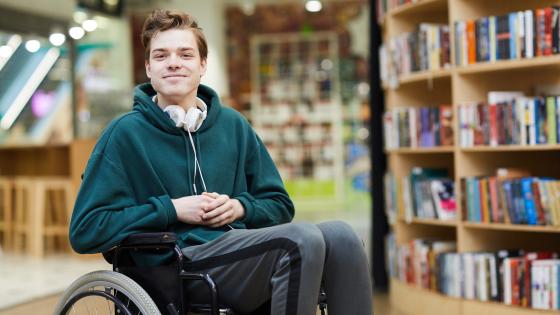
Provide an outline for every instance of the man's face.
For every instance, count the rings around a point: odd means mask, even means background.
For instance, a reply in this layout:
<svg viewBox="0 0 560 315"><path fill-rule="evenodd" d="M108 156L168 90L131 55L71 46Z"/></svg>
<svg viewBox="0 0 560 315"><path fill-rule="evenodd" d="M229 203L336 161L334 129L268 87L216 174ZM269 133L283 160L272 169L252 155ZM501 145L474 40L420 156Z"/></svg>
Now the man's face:
<svg viewBox="0 0 560 315"><path fill-rule="evenodd" d="M195 35L190 30L182 29L170 29L156 34L151 40L149 60L145 62L147 76L151 79L152 86L158 93L159 97L164 99L171 104L179 104L189 95L195 96L200 81L206 70L206 60L201 60L199 53Z"/></svg>

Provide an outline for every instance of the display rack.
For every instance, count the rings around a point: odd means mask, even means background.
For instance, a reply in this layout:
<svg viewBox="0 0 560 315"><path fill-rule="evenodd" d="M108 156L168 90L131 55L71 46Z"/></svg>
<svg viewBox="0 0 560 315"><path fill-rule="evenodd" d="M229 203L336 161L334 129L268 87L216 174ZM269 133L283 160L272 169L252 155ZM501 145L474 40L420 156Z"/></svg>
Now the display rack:
<svg viewBox="0 0 560 315"><path fill-rule="evenodd" d="M455 187L460 187L461 178L493 174L499 167L513 167L526 169L536 176L560 177L560 145L477 147L463 148L459 146L457 127L458 104L475 101L485 101L488 91L522 91L531 96L535 85L560 85L560 56L554 56L480 63L440 70L414 73L398 78L398 88L384 87L385 101L387 110L401 106L419 106L446 104L454 104L455 145L451 147L419 148L403 148L386 150L388 168L397 180L407 176L414 166L446 168L455 181ZM398 212L396 221L391 226L398 246L414 239L431 237L457 241L457 252L492 251L508 248L520 248L530 251L546 250L557 251L560 238L560 227L533 226L498 223L473 223L464 221L460 202L458 202L458 220L454 222L414 219L410 222L404 222L403 200L397 200ZM560 1L517 0L505 1L470 0L420 0L391 9L380 19L384 40L415 29L419 23L446 23L450 27L452 64L454 65L454 22L523 10L543 8L547 6L560 5ZM557 311L546 311L507 305L493 302L483 302L449 297L391 279L390 296L393 307L405 314L463 314L557 314ZM461 190L455 188L457 201L461 200Z"/></svg>
<svg viewBox="0 0 560 315"><path fill-rule="evenodd" d="M315 199L331 202L342 197L344 186L344 166L342 119L338 70L338 40L335 33L327 32L318 32L311 35L296 33L253 36L251 40L252 54L252 99L251 120L276 164L289 191L296 201Z"/></svg>

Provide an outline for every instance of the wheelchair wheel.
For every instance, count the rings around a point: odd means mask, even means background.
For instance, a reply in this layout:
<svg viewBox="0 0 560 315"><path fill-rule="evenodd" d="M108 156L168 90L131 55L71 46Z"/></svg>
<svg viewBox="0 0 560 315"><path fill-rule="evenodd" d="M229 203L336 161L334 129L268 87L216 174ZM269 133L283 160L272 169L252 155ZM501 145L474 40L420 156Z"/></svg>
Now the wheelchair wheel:
<svg viewBox="0 0 560 315"><path fill-rule="evenodd" d="M69 314L126 314L161 315L157 307L146 291L139 286L136 282L124 275L116 272L105 270L91 272L74 281L71 285L64 293L55 310L54 314L58 314L62 315Z"/></svg>

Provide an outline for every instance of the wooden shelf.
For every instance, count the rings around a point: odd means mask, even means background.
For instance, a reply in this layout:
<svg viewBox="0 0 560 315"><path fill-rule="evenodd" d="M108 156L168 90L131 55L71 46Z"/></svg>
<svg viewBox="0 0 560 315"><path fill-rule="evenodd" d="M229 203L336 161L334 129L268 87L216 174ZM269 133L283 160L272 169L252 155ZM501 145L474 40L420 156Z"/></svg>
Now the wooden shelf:
<svg viewBox="0 0 560 315"><path fill-rule="evenodd" d="M390 10L389 14L393 17L398 17L413 14L420 14L425 12L429 12L443 10L447 7L447 0L422 0L420 1L399 6L391 10Z"/></svg>
<svg viewBox="0 0 560 315"><path fill-rule="evenodd" d="M70 147L69 146L72 144L68 143L55 143L51 144L42 145L36 144L14 144L0 145L0 151L5 150L34 150L38 149L41 150L45 150Z"/></svg>
<svg viewBox="0 0 560 315"><path fill-rule="evenodd" d="M556 226L541 226L525 225L517 224L495 223L485 223L469 222L465 221L460 224L465 227L474 229L495 230L509 231L532 232L555 233L560 233L560 227Z"/></svg>
<svg viewBox="0 0 560 315"><path fill-rule="evenodd" d="M426 314L433 315L444 315L451 314L474 315L484 314L501 315L533 315L558 314L558 311L550 310L541 310L516 306L495 302L486 302L453 297L447 296L437 292L421 288L411 284L404 283L396 279L392 278L390 281L390 299L392 307L406 315L422 315Z"/></svg>
<svg viewBox="0 0 560 315"><path fill-rule="evenodd" d="M404 148L392 149L386 150L386 153L391 154L432 154L437 153L435 154L446 153L453 153L454 151L454 147L452 146L445 146L441 147L428 147L408 148Z"/></svg>
<svg viewBox="0 0 560 315"><path fill-rule="evenodd" d="M530 151L553 151L560 150L560 144L544 144L542 145L511 145L489 146L484 146L464 147L460 148L460 151L467 152L502 152L519 151L523 152Z"/></svg>
<svg viewBox="0 0 560 315"><path fill-rule="evenodd" d="M464 300L461 302L462 306L462 315L477 315L481 314L504 315L535 315L554 314L558 314L558 311L548 310L542 310L522 307L518 306L508 305L502 303L494 302L485 302L473 300Z"/></svg>
<svg viewBox="0 0 560 315"><path fill-rule="evenodd" d="M406 315L437 315L460 314L462 300L457 298L448 297L433 291L426 290L400 281L395 279L391 279L390 286L390 300L393 308L394 308Z"/></svg>
<svg viewBox="0 0 560 315"><path fill-rule="evenodd" d="M506 60L502 60L494 62L490 62L478 63L460 67L455 67L454 71L459 74L475 74L498 71L508 71L520 69L538 68L551 66L558 67L560 66L560 55L555 55L551 56L547 56L537 57L530 59Z"/></svg>
<svg viewBox="0 0 560 315"><path fill-rule="evenodd" d="M445 78L450 78L452 73L452 69L441 69L443 70L425 71L415 72L405 75L401 76L399 79L399 83L400 85L420 82L434 79Z"/></svg>
<svg viewBox="0 0 560 315"><path fill-rule="evenodd" d="M431 219L413 218L410 224L415 224L430 225L441 226L456 227L457 225L457 221L455 220L451 221L447 221L435 219ZM403 222L407 223L409 222L405 222L403 218Z"/></svg>

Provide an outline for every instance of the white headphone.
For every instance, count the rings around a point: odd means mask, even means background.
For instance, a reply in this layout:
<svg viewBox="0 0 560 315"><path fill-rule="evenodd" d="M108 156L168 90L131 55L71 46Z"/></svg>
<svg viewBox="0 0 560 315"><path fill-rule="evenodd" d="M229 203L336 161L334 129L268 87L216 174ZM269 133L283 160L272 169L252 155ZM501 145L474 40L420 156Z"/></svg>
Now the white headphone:
<svg viewBox="0 0 560 315"><path fill-rule="evenodd" d="M195 194L198 194L195 182L196 182L197 168L200 175L204 191L207 191L204 179L197 156L196 149L191 133L192 132L196 132L201 126L207 115L207 106L203 100L197 97L196 100L197 103L195 107L191 107L186 113L182 106L174 105L167 105L164 110L174 122L176 127L181 128L188 132L190 141L194 154L194 159L195 165L193 177L193 189ZM157 104L157 95L152 98L153 102Z"/></svg>
<svg viewBox="0 0 560 315"><path fill-rule="evenodd" d="M191 107L186 113L182 106L174 105L169 105L164 108L163 111L168 114L170 118L174 121L176 127L182 128L186 131L192 132L196 132L201 126L203 122L207 116L207 106L204 101L197 97L196 100L197 104L193 107ZM156 95L153 98L154 103L156 103Z"/></svg>

